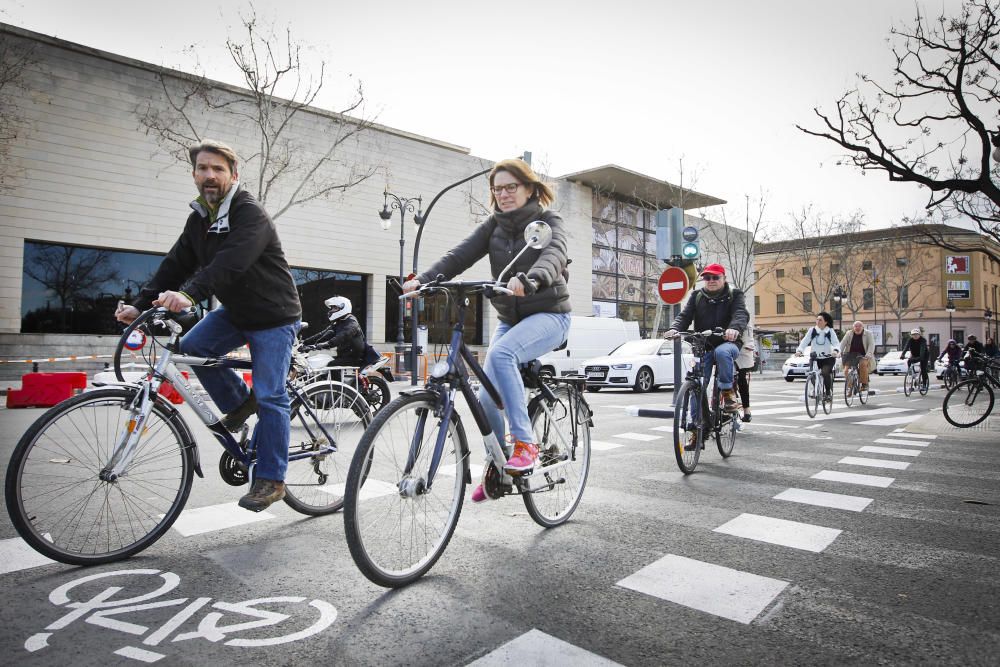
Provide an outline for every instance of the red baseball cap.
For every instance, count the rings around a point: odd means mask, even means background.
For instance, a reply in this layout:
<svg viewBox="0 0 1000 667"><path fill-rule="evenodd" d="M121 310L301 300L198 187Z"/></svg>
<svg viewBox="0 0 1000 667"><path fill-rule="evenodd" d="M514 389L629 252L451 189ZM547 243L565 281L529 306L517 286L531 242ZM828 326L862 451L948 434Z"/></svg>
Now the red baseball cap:
<svg viewBox="0 0 1000 667"><path fill-rule="evenodd" d="M726 275L726 271L722 265L717 263L707 265L701 272L700 275L703 275L707 273L716 274L722 275L723 277Z"/></svg>

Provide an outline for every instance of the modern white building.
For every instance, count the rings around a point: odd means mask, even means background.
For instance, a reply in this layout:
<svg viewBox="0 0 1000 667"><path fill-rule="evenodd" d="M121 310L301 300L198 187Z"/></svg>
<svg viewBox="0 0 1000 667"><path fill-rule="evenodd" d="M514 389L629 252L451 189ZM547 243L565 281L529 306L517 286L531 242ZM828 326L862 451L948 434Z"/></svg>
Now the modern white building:
<svg viewBox="0 0 1000 667"><path fill-rule="evenodd" d="M117 339L112 313L117 301L134 293L178 236L195 193L189 167L172 156L138 121L145 108L168 108L164 85L180 89L195 79L186 74L1 24L0 40L30 50L31 58L20 74L21 87L6 100L16 118L16 135L3 146L6 164L0 195L0 270L5 279L0 287L0 359L106 353ZM323 325L322 299L337 293L349 297L370 341L379 349L391 350L398 334L396 280L400 267L400 214L394 210L387 231L380 218L386 189L403 198L421 197L424 209L441 189L492 166L465 148L375 124L338 148L337 159L374 175L333 198L319 198L286 210L276 220L284 249L299 282L306 319ZM613 315L639 321L643 330L651 329L658 301L655 282L662 269L656 261L652 210L675 206L693 209L725 202L611 165L552 179L557 195L556 207L570 228L570 291L575 313ZM436 204L422 231L418 265L423 269L467 234L486 216L487 180L480 176L447 192ZM242 157L256 151L247 127L228 115L200 111L197 117L204 135L231 144ZM308 107L292 129L306 155L322 136L350 118ZM450 328L445 312L429 305L418 321L429 326L432 344ZM477 308L474 344L486 344L496 319L489 307ZM418 229L407 212L404 231L404 273L409 273ZM489 275L485 259L465 274L469 278ZM26 368L0 364L3 377L17 377ZM246 92L210 81L211 86L231 96Z"/></svg>

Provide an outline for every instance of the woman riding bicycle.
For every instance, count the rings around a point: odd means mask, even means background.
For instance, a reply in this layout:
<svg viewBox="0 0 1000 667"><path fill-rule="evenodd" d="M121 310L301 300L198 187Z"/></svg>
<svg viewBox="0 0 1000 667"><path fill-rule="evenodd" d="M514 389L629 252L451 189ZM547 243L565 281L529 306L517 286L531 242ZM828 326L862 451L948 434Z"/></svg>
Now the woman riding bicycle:
<svg viewBox="0 0 1000 667"><path fill-rule="evenodd" d="M832 373L836 360L835 356L839 349L839 341L836 333L833 329L833 319L830 313L823 311L816 316L816 325L810 328L798 345L795 354L797 356L803 356L806 346L811 346L811 351L818 355L816 362L824 380L824 385L827 396L832 395L833 378Z"/></svg>
<svg viewBox="0 0 1000 667"><path fill-rule="evenodd" d="M962 358L963 352L962 348L955 339L949 339L945 348L936 360L939 361L947 357L949 367L958 371L959 369L959 362Z"/></svg>
<svg viewBox="0 0 1000 667"><path fill-rule="evenodd" d="M532 471L538 452L527 410L526 396L520 373L520 365L552 350L565 340L569 329L571 309L567 284L567 238L564 223L557 214L544 208L553 202L554 194L550 186L542 182L527 163L518 158L499 161L489 173L490 202L495 212L467 237L428 269L403 285L403 292L408 293L440 275L451 280L488 254L493 279L524 246L523 230L531 221L542 220L552 228L552 241L546 248L539 250L528 249L512 269L506 286L514 296L497 296L492 301L500 321L493 334L483 369L500 392L514 445L513 452L503 470L509 474L520 475ZM480 390L479 398L496 435L505 433L503 415L486 391ZM472 493L472 502L482 502L488 498L481 483Z"/></svg>

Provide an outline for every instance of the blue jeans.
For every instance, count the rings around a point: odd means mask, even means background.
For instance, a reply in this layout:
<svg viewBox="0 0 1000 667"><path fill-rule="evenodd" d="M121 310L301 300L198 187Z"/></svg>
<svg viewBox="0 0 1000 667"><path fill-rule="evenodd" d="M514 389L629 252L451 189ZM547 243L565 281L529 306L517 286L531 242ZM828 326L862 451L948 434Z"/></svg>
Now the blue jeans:
<svg viewBox="0 0 1000 667"><path fill-rule="evenodd" d="M551 351L565 340L568 334L571 319L569 314L536 313L513 325L500 321L493 335L484 366L485 373L497 388L503 403L513 437L523 442L534 443L534 437L527 411L526 396L519 366ZM485 390L481 388L478 397L495 434L502 445L505 432L503 415Z"/></svg>
<svg viewBox="0 0 1000 667"><path fill-rule="evenodd" d="M735 360L739 354L739 348L735 343L725 342L718 345L712 350L705 353L702 360L703 368L703 384L706 388L706 394L711 398L709 381L714 363L717 367L716 373L718 384L720 390L732 389L734 382L734 376ZM691 408L692 417L697 419L700 413L700 405L694 404Z"/></svg>
<svg viewBox="0 0 1000 667"><path fill-rule="evenodd" d="M258 408L258 419L250 447L257 450L255 477L283 482L287 468L290 431L290 402L286 388L286 383L292 350L300 322L262 330L241 330L229 321L223 307L208 313L181 341L182 352L187 355L205 357L216 357L224 355L245 344L249 344L252 358L252 377ZM249 397L249 389L233 369L202 367L193 367L195 374L219 409L224 413L232 412Z"/></svg>

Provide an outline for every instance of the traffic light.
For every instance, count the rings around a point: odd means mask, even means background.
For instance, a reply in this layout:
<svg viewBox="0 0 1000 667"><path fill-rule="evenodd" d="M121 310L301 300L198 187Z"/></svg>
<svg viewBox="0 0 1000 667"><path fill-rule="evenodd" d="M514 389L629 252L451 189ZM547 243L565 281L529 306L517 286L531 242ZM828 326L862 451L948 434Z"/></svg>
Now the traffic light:
<svg viewBox="0 0 1000 667"><path fill-rule="evenodd" d="M656 225L656 255L658 259L674 266L680 266L683 262L683 209L676 208L658 210L655 217Z"/></svg>
<svg viewBox="0 0 1000 667"><path fill-rule="evenodd" d="M683 260L688 261L694 261L700 257L700 251L699 232L697 228L693 226L685 226L681 232L682 244L680 253Z"/></svg>

